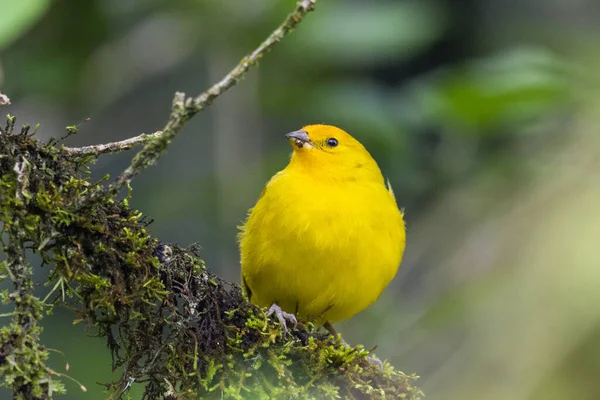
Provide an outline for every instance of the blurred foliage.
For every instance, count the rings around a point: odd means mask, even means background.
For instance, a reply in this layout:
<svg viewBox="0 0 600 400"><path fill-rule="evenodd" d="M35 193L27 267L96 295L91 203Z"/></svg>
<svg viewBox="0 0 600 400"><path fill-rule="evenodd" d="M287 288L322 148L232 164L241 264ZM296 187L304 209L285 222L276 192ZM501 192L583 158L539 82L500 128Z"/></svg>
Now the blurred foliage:
<svg viewBox="0 0 600 400"><path fill-rule="evenodd" d="M287 49L287 54L294 58L303 53L302 60L308 64L308 69L321 70L328 67L347 67L358 68L379 63L405 59L429 44L443 33L445 26L439 3L428 1L404 1L400 2L376 2L367 8L363 2L349 2L342 7L337 2L324 2L315 17L307 21L304 35L295 35Z"/></svg>
<svg viewBox="0 0 600 400"><path fill-rule="evenodd" d="M50 5L50 0L23 0L18 2L4 1L0 4L2 11L0 15L0 50L11 44L11 42L18 38L46 12Z"/></svg>
<svg viewBox="0 0 600 400"><path fill-rule="evenodd" d="M290 150L282 135L304 124L327 122L344 128L364 143L390 179L408 220L408 250L398 277L376 305L340 327L350 343L375 344L398 368L419 372L424 392L431 398L540 399L574 397L596 399L597 346L594 342L597 320L590 289L559 290L571 270L593 286L595 269L579 269L598 258L580 247L593 232L577 227L593 220L594 191L586 194L573 187L551 189L559 170L577 176L597 173L597 165L573 162L590 158L596 144L577 135L595 129L595 66L598 7L588 2L559 3L477 0L352 0L328 0L279 48L263 60L259 69L190 124L158 166L134 182L133 206L154 217L153 234L170 241L202 243L208 267L229 279L238 280L236 229L267 179L284 166ZM289 9L289 0L188 0L179 2L100 0L82 2L64 1L51 4L35 25L12 35L14 42L0 52L0 89L12 97L14 113L33 115L46 126L57 130L92 116L72 144L106 142L157 129L164 123L173 91L199 92L223 75L247 51L261 40ZM93 369L82 355L76 377L101 382L108 369L103 360ZM543 326L538 324L562 303L567 315L578 302L589 307L589 313L573 313L573 319L556 319ZM97 175L121 170L129 156L121 155L99 160ZM54 347L62 348L60 323L49 321L45 334ZM573 79L575 70L587 78L585 85ZM590 327L575 336L580 323ZM531 293L524 304L517 294ZM551 269L567 274L547 275ZM74 348L68 358L82 354Z"/></svg>

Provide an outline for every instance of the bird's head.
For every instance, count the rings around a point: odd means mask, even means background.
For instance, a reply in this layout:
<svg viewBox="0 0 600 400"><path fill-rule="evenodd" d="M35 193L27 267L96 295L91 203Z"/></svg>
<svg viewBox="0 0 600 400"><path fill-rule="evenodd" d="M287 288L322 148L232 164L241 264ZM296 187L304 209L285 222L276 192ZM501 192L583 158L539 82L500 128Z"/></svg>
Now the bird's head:
<svg viewBox="0 0 600 400"><path fill-rule="evenodd" d="M294 150L291 161L291 165L313 171L323 175L345 179L355 179L366 174L372 178L381 179L381 173L377 164L363 145L342 129L329 125L308 125L299 130L289 133L285 136L291 143Z"/></svg>

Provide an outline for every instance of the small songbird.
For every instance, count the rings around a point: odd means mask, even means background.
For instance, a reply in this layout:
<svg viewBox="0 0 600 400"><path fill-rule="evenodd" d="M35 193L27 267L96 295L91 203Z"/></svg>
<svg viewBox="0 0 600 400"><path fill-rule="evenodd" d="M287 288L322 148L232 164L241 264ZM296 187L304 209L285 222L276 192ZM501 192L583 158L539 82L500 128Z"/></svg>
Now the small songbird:
<svg viewBox="0 0 600 400"><path fill-rule="evenodd" d="M262 307L270 307L269 315L275 313L285 329L284 317L295 324L297 319L315 321L335 333L331 323L350 318L376 301L398 270L405 246L405 227L402 213L399 209L388 181L387 186L378 165L361 143L339 128L326 125L310 125L286 135L294 150L287 167L272 177L263 190L257 203L250 211L248 217L239 234L243 287L250 301Z"/></svg>

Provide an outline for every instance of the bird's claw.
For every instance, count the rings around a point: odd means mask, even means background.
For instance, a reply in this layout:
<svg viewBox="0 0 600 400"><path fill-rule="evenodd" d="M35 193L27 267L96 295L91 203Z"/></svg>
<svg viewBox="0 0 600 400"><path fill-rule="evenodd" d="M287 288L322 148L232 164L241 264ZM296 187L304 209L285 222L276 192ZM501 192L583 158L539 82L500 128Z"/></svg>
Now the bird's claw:
<svg viewBox="0 0 600 400"><path fill-rule="evenodd" d="M275 314L279 322L282 326L285 334L289 333L288 332L286 320L292 323L293 327L297 326L298 322L294 314L288 313L282 310L278 305L274 303L269 309L267 313L267 317L269 317L274 314Z"/></svg>

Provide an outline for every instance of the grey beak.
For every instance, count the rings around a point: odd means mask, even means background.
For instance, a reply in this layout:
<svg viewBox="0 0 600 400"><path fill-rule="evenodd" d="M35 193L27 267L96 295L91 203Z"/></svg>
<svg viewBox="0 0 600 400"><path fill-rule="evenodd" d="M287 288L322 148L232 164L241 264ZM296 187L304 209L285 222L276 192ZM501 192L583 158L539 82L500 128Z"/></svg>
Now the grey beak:
<svg viewBox="0 0 600 400"><path fill-rule="evenodd" d="M304 143L309 143L311 142L310 137L309 137L307 132L303 130L296 130L298 131L291 132L285 135L286 138L294 141L296 145L297 145L301 148Z"/></svg>

